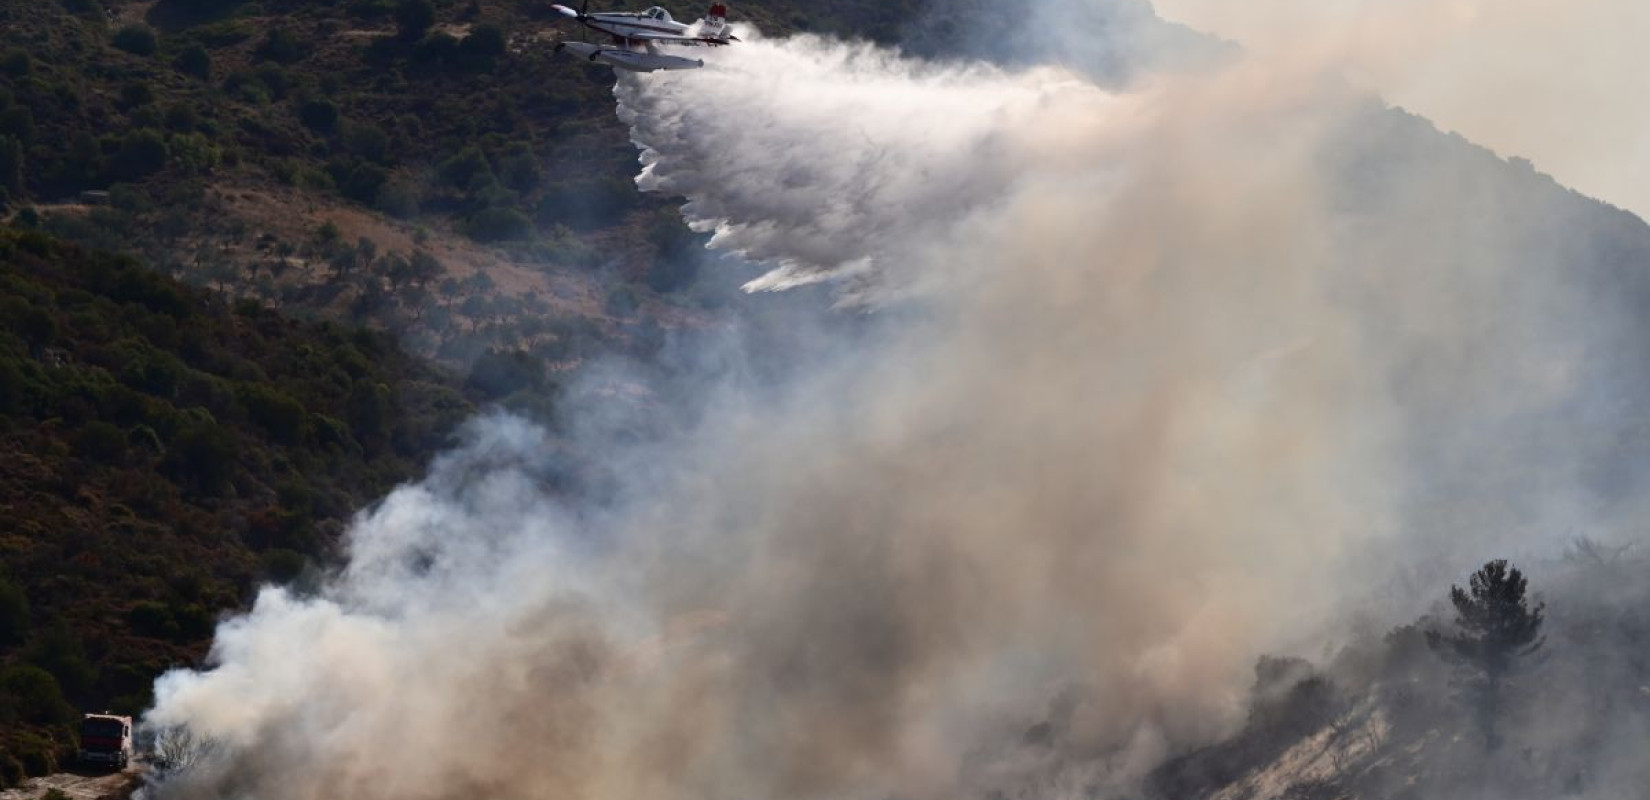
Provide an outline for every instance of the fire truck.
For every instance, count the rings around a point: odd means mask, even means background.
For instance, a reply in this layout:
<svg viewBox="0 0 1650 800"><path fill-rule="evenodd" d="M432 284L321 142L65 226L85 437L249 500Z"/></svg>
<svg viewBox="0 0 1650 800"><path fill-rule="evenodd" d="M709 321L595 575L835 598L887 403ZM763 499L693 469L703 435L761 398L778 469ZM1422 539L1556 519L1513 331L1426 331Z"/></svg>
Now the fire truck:
<svg viewBox="0 0 1650 800"><path fill-rule="evenodd" d="M131 717L106 714L85 714L81 723L79 759L84 763L105 765L121 771L127 768L134 751Z"/></svg>

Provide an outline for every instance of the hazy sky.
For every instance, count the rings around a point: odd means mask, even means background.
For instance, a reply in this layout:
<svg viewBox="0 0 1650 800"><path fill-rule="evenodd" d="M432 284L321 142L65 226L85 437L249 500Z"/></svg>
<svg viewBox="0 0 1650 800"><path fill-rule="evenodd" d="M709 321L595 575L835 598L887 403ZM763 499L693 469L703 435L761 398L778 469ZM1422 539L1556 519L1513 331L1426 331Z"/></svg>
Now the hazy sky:
<svg viewBox="0 0 1650 800"><path fill-rule="evenodd" d="M1238 42L1266 55L1336 62L1344 75L1399 104L1506 156L1524 156L1567 186L1650 217L1650 103L1646 102L1650 79L1645 48L1650 39L1650 5L1626 0L1154 0L1164 17Z"/></svg>

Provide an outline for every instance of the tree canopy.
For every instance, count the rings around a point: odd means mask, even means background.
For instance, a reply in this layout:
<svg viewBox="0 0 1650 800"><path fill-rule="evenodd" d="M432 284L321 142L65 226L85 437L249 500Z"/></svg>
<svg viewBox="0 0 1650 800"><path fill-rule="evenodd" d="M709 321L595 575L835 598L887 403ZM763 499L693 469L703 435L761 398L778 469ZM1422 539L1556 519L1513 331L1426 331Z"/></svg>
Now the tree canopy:
<svg viewBox="0 0 1650 800"><path fill-rule="evenodd" d="M1432 632L1429 641L1435 649L1453 661L1474 667L1491 679L1505 675L1517 658L1535 651L1543 644L1539 637L1544 617L1544 605L1539 603L1532 608L1527 600L1527 577L1505 560L1493 560L1471 576L1468 590L1452 585L1450 599L1456 611L1457 633Z"/></svg>
<svg viewBox="0 0 1650 800"><path fill-rule="evenodd" d="M1489 562L1472 575L1467 589L1451 585L1450 600L1456 611L1455 632L1430 631L1427 636L1430 647L1467 675L1467 687L1488 745L1492 750L1499 741L1494 731L1500 684L1513 669L1517 660L1538 650L1543 643L1540 633L1544 618L1544 604L1530 605L1527 595L1527 577L1505 560L1498 559Z"/></svg>

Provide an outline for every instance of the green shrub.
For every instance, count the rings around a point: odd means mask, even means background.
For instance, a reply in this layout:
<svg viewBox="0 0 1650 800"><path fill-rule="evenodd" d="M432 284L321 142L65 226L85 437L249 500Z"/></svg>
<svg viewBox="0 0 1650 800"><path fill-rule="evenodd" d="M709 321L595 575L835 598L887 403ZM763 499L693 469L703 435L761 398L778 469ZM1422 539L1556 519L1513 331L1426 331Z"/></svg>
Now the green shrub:
<svg viewBox="0 0 1650 800"><path fill-rule="evenodd" d="M258 28L253 22L245 20L225 20L195 27L188 34L204 46L214 48L231 46L246 41L256 34Z"/></svg>
<svg viewBox="0 0 1650 800"><path fill-rule="evenodd" d="M200 124L200 119L199 115L193 106L187 102L180 101L168 105L164 113L164 124L167 129L176 133L187 133L194 132Z"/></svg>
<svg viewBox="0 0 1650 800"><path fill-rule="evenodd" d="M209 494L220 493L228 484L230 471L234 465L237 451L233 435L213 422L194 422L183 427L168 445L163 465L174 476L193 483Z"/></svg>
<svg viewBox="0 0 1650 800"><path fill-rule="evenodd" d="M663 213L656 217L648 229L647 238L655 246L656 256L647 275L647 282L650 288L661 293L676 291L692 284L698 275L699 255L709 237L691 231L674 213Z"/></svg>
<svg viewBox="0 0 1650 800"><path fill-rule="evenodd" d="M148 105L154 102L155 96L153 89L145 82L139 80L127 82L120 87L120 106L126 110Z"/></svg>
<svg viewBox="0 0 1650 800"><path fill-rule="evenodd" d="M28 664L13 664L0 671L0 707L4 707L14 719L36 725L48 725L65 724L73 718L73 710L64 698L56 678L44 669ZM25 767L29 763L25 757Z"/></svg>
<svg viewBox="0 0 1650 800"><path fill-rule="evenodd" d="M466 234L477 241L486 242L519 241L532 237L533 223L525 214L515 208L486 208L475 213L467 222L464 228Z"/></svg>
<svg viewBox="0 0 1650 800"><path fill-rule="evenodd" d="M14 106L0 112L0 136L8 136L26 144L34 138L35 132L35 122L33 114L27 107L19 106Z"/></svg>
<svg viewBox="0 0 1650 800"><path fill-rule="evenodd" d="M140 180L163 169L170 154L166 141L157 131L146 129L140 129L130 133L121 140L118 151L109 164L111 171L116 179L133 181Z"/></svg>
<svg viewBox="0 0 1650 800"><path fill-rule="evenodd" d="M440 164L437 169L438 178L442 184L450 188L466 190L477 184L493 182L493 173L490 163L484 153L476 146L470 145Z"/></svg>
<svg viewBox="0 0 1650 800"><path fill-rule="evenodd" d="M383 384L360 380L353 386L345 404L347 421L359 440L366 441L385 432L391 419L393 411L390 401L390 388Z"/></svg>
<svg viewBox="0 0 1650 800"><path fill-rule="evenodd" d="M368 123L350 123L344 126L343 135L344 145L349 152L361 158L381 164L388 164L391 143L388 135L381 127Z"/></svg>
<svg viewBox="0 0 1650 800"><path fill-rule="evenodd" d="M212 60L210 54L203 45L197 42L189 45L180 51L174 59L173 64L174 68L181 73L202 80L210 80L212 71Z"/></svg>
<svg viewBox="0 0 1650 800"><path fill-rule="evenodd" d="M127 435L118 427L103 421L93 421L83 426L70 437L71 448L77 457L105 463L113 462L125 452L127 445Z"/></svg>
<svg viewBox="0 0 1650 800"><path fill-rule="evenodd" d="M263 553L260 557L262 572L266 579L277 584L290 583L304 573L309 563L307 557L295 551L283 549L272 549Z"/></svg>
<svg viewBox="0 0 1650 800"><path fill-rule="evenodd" d="M426 66L444 63L455 56L459 51L459 41L451 35L444 32L437 32L423 39L413 50L411 57L413 63Z"/></svg>
<svg viewBox="0 0 1650 800"><path fill-rule="evenodd" d="M429 0L401 0L395 11L398 37L407 41L413 41L422 37L435 22L435 11Z"/></svg>
<svg viewBox="0 0 1650 800"><path fill-rule="evenodd" d="M292 86L292 80L287 71L277 63L264 63L259 65L253 70L252 75L256 82L265 88L269 97L274 100L280 100L285 98Z"/></svg>
<svg viewBox="0 0 1650 800"><path fill-rule="evenodd" d="M332 177L339 192L348 198L364 204L370 204L377 200L381 190L388 180L390 174L382 167L366 161L350 159L352 160L336 160L329 164L328 172Z"/></svg>
<svg viewBox="0 0 1650 800"><path fill-rule="evenodd" d="M48 308L34 305L12 314L9 327L22 337L26 342L35 347L49 346L57 339L59 330L56 319Z"/></svg>
<svg viewBox="0 0 1650 800"><path fill-rule="evenodd" d="M212 143L211 139L200 133L188 133L171 137L168 148L173 162L179 168L193 174L209 173L222 162L222 150Z"/></svg>
<svg viewBox="0 0 1650 800"><path fill-rule="evenodd" d="M25 377L22 370L9 358L0 355L0 418L6 417L24 412L28 394L25 387ZM4 630L4 602L0 599L0 631ZM5 642L4 634L0 632L0 645Z"/></svg>
<svg viewBox="0 0 1650 800"><path fill-rule="evenodd" d="M136 425L127 433L127 440L129 445L140 449L148 453L157 455L165 453L159 436L155 429L148 425Z"/></svg>
<svg viewBox="0 0 1650 800"><path fill-rule="evenodd" d="M375 208L384 213L403 220L418 216L420 205L420 197L417 187L409 182L391 179L381 186L374 202Z"/></svg>
<svg viewBox="0 0 1650 800"><path fill-rule="evenodd" d="M172 615L178 630L177 635L180 641L198 641L211 637L216 625L216 615L196 602L172 609Z"/></svg>
<svg viewBox="0 0 1650 800"><path fill-rule="evenodd" d="M28 632L30 611L26 593L22 587L7 579L0 577L0 647L20 643Z"/></svg>
<svg viewBox="0 0 1650 800"><path fill-rule="evenodd" d="M165 399L174 398L180 386L189 372L189 368L179 359L170 353L156 349L145 342L128 339L117 344L123 363L118 366L118 378L125 385L142 392Z"/></svg>
<svg viewBox="0 0 1650 800"><path fill-rule="evenodd" d="M238 399L246 408L250 419L269 433L272 438L283 443L295 444L303 440L308 414L302 403L277 389L262 384L242 384L237 390Z"/></svg>
<svg viewBox="0 0 1650 800"><path fill-rule="evenodd" d="M73 15L94 19L100 18L105 11L98 0L59 0L65 9Z"/></svg>
<svg viewBox="0 0 1650 800"><path fill-rule="evenodd" d="M342 420L322 414L312 414L310 418L310 428L314 431L316 442L325 447L333 447L349 450L357 448L348 424Z"/></svg>
<svg viewBox="0 0 1650 800"><path fill-rule="evenodd" d="M22 144L17 138L10 136L0 136L0 189L21 194L23 187L24 150Z"/></svg>
<svg viewBox="0 0 1650 800"><path fill-rule="evenodd" d="M521 391L543 391L546 379L545 366L539 359L524 351L501 351L491 350L475 361L466 382L466 386L490 399L496 400Z"/></svg>
<svg viewBox="0 0 1650 800"><path fill-rule="evenodd" d="M74 133L68 142L66 171L83 183L91 183L105 170L105 162L100 142L90 131L82 130Z"/></svg>
<svg viewBox="0 0 1650 800"><path fill-rule="evenodd" d="M158 40L154 31L147 26L140 23L130 23L120 28L111 39L111 43L117 48L132 54L146 57L154 54L158 48Z"/></svg>
<svg viewBox="0 0 1650 800"><path fill-rule="evenodd" d="M621 177L589 180L558 181L549 188L537 208L536 217L542 225L564 225L574 230L591 230L617 224L640 204L640 194L632 182Z"/></svg>
<svg viewBox="0 0 1650 800"><path fill-rule="evenodd" d="M516 142L506 149L498 162L498 175L506 186L519 192L527 192L537 187L542 177L539 160L526 143Z"/></svg>
<svg viewBox="0 0 1650 800"><path fill-rule="evenodd" d="M242 69L232 72L225 78L223 88L226 93L244 102L254 105L263 105L268 103L274 98L270 88L252 71Z"/></svg>
<svg viewBox="0 0 1650 800"><path fill-rule="evenodd" d="M194 19L207 19L227 14L243 4L242 0L166 0L170 6Z"/></svg>
<svg viewBox="0 0 1650 800"><path fill-rule="evenodd" d="M499 208L514 207L518 202L520 197L518 193L507 188L488 175L474 182L468 192L468 204L473 208Z"/></svg>
<svg viewBox="0 0 1650 800"><path fill-rule="evenodd" d="M18 48L12 48L0 55L0 71L15 77L26 77L32 72L32 59L26 50Z"/></svg>
<svg viewBox="0 0 1650 800"><path fill-rule="evenodd" d="M319 133L331 133L336 129L339 118L339 113L337 107L329 101L322 99L311 99L300 104L298 110L299 121L305 126Z"/></svg>
<svg viewBox="0 0 1650 800"><path fill-rule="evenodd" d="M7 789L19 786L26 777L24 766L18 759L8 752L0 750L0 789Z"/></svg>
<svg viewBox="0 0 1650 800"><path fill-rule="evenodd" d="M330 174L326 171L306 166L300 166L295 172L293 176L294 185L307 190L323 193L329 193L337 191L336 183Z"/></svg>
<svg viewBox="0 0 1650 800"><path fill-rule="evenodd" d="M507 39L501 27L492 23L484 23L474 27L469 35L461 42L461 46L467 54L487 59L492 59L502 55L506 52Z"/></svg>
<svg viewBox="0 0 1650 800"><path fill-rule="evenodd" d="M58 771L59 762L57 757L56 748L50 740L34 735L25 735L17 739L18 756L25 775L33 777L41 777L52 774Z"/></svg>
<svg viewBox="0 0 1650 800"><path fill-rule="evenodd" d="M178 634L178 626L169 609L165 604L153 601L142 601L132 606L127 615L128 624L135 633L141 636L160 639L175 639Z"/></svg>
<svg viewBox="0 0 1650 800"><path fill-rule="evenodd" d="M397 5L394 0L350 0L347 6L349 13L355 16L367 19L377 19L391 14L395 9Z"/></svg>
<svg viewBox="0 0 1650 800"><path fill-rule="evenodd" d="M132 184L118 183L109 187L111 207L134 214L143 214L154 210L153 198L141 188ZM84 303L89 304L93 298L89 293L83 293L85 297Z"/></svg>
<svg viewBox="0 0 1650 800"><path fill-rule="evenodd" d="M255 52L257 58L284 64L294 63L305 55L306 50L299 38L287 28L277 27L268 31Z"/></svg>
<svg viewBox="0 0 1650 800"><path fill-rule="evenodd" d="M29 663L46 671L54 677L59 687L69 695L80 695L89 690L96 681L98 672L88 657L79 635L66 624L60 621L37 635L37 640L29 646L23 655Z"/></svg>

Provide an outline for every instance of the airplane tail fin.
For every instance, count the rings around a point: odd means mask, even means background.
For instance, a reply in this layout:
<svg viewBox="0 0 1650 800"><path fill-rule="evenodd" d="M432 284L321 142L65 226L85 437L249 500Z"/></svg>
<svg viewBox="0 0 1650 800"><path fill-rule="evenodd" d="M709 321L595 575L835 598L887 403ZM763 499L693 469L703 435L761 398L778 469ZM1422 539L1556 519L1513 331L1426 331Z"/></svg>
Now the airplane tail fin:
<svg viewBox="0 0 1650 800"><path fill-rule="evenodd" d="M732 39L731 32L726 19L727 11L725 4L715 3L710 8L706 16L702 21L701 35L716 39Z"/></svg>

